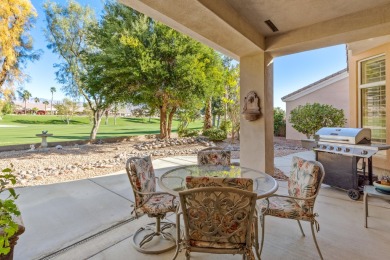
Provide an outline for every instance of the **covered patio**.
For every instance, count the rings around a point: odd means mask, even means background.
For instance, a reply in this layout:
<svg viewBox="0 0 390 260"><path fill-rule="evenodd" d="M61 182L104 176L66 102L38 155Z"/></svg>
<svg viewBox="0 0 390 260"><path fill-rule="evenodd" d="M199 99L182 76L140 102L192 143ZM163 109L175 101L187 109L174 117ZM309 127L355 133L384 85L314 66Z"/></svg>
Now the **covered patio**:
<svg viewBox="0 0 390 260"><path fill-rule="evenodd" d="M131 244L132 236L138 228L152 221L146 216L134 220L131 214L134 199L127 176L123 171L112 175L65 183L41 186L20 188L16 191L20 194L18 204L23 214L26 230L19 240L15 250L14 259L171 259L174 254L174 250L158 255L144 255L135 250ZM387 259L390 236L390 204L380 199L370 198L368 228L364 228L363 207L362 201L351 201L345 192L323 185L314 211L319 213L320 232L316 234L324 259ZM302 223L306 237L302 237L296 221L267 217L266 223L265 243L261 259L319 259L311 236L309 223ZM157 177L172 168L196 163L196 156L182 156L153 160ZM192 253L192 259L237 259L241 256L200 254ZM293 155L277 158L275 163L276 167L287 169ZM279 182L278 194L287 194L287 182ZM313 157L313 152L303 152L296 155L309 159ZM184 259L184 252L176 259ZM175 217L171 215L169 219L174 222Z"/></svg>

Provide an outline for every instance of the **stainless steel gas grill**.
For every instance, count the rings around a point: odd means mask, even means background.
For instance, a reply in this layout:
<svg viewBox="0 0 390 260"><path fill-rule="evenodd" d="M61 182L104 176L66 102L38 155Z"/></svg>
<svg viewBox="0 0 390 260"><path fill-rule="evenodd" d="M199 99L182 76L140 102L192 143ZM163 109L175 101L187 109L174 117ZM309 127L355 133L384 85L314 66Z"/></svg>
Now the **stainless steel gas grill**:
<svg viewBox="0 0 390 260"><path fill-rule="evenodd" d="M323 183L335 187L347 190L348 196L352 199L357 201L360 197L360 193L365 182L368 182L371 186L373 182L372 158L378 151L390 149L390 145L375 144L371 144L371 129L365 128L335 128L325 127L316 132L317 146L314 150L316 154L316 160L322 163L326 173Z"/></svg>

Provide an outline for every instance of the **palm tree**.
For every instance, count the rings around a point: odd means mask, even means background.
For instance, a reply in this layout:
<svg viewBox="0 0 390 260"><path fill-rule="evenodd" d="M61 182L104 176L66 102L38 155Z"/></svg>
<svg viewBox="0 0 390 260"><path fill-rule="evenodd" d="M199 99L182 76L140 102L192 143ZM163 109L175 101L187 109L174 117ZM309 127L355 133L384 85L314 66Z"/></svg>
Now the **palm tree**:
<svg viewBox="0 0 390 260"><path fill-rule="evenodd" d="M35 97L34 100L35 103L39 103L40 101L41 100L37 97Z"/></svg>
<svg viewBox="0 0 390 260"><path fill-rule="evenodd" d="M45 101L43 101L44 106L45 104L45 114L46 116L46 111L47 113L46 108L49 103L46 99Z"/></svg>
<svg viewBox="0 0 390 260"><path fill-rule="evenodd" d="M52 92L51 105L51 114L53 114L53 109L52 111L53 103L53 95L55 91L56 93L56 88L55 87L51 87L50 90L51 94Z"/></svg>
<svg viewBox="0 0 390 260"><path fill-rule="evenodd" d="M27 100L29 100L32 96L32 95L29 91L25 90L23 92L19 91L18 93L21 99L23 100L25 105L24 109L25 115L27 110L26 106Z"/></svg>

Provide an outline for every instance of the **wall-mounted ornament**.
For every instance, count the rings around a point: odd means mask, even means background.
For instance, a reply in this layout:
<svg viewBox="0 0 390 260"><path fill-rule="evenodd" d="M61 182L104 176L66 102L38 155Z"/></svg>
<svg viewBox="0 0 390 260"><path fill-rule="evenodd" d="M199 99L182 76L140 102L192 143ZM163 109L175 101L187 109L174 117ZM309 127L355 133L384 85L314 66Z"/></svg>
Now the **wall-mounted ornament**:
<svg viewBox="0 0 390 260"><path fill-rule="evenodd" d="M260 100L258 96L255 91L250 91L245 98L244 102L243 111L242 113L245 119L249 121L254 121L260 118L261 114L260 105Z"/></svg>

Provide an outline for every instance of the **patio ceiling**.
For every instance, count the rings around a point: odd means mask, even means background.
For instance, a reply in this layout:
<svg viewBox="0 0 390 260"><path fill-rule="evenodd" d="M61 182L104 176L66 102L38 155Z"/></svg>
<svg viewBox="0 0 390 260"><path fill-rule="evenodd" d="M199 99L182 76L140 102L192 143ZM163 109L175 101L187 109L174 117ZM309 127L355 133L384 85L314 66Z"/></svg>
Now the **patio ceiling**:
<svg viewBox="0 0 390 260"><path fill-rule="evenodd" d="M196 39L220 51L237 59L263 51L269 52L274 57L333 45L354 42L390 34L390 0L373 0L369 1L353 0L293 0L275 0L271 1L265 0L220 0L216 1L202 0L119 0L119 1ZM280 31L274 32L263 22L270 19Z"/></svg>

